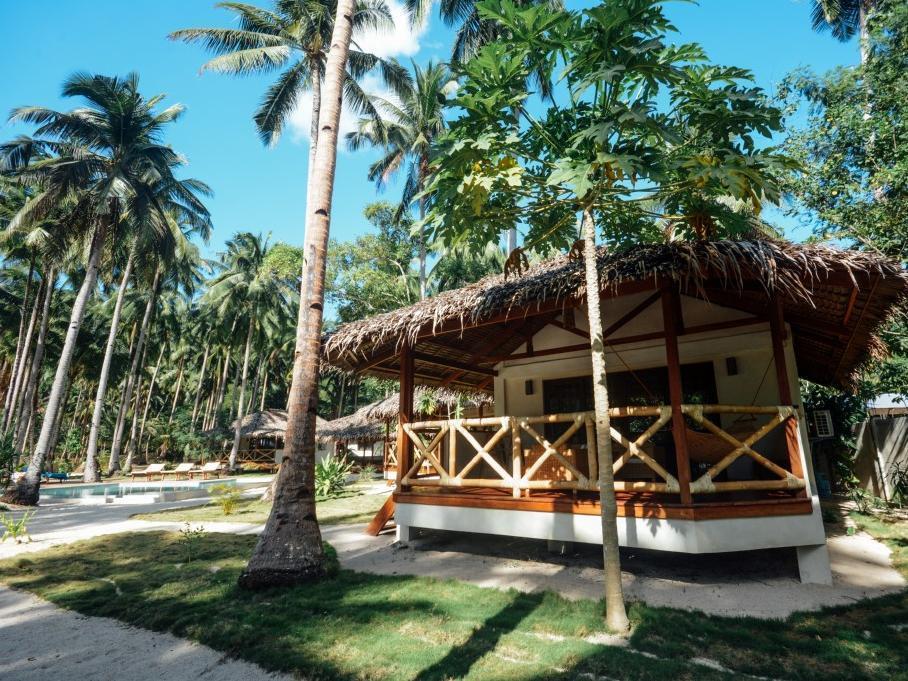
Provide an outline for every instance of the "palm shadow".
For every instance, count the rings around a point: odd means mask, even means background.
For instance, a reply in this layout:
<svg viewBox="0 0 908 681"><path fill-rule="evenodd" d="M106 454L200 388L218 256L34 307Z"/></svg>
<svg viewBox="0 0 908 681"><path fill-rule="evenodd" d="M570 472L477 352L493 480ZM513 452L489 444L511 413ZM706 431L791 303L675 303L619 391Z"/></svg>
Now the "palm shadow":
<svg viewBox="0 0 908 681"><path fill-rule="evenodd" d="M414 681L435 681L462 678L468 674L475 663L495 649L503 636L515 630L525 618L531 614L542 602L543 594L538 592L531 593L516 593L512 601L477 627L465 642L452 648L444 657L421 672Z"/></svg>

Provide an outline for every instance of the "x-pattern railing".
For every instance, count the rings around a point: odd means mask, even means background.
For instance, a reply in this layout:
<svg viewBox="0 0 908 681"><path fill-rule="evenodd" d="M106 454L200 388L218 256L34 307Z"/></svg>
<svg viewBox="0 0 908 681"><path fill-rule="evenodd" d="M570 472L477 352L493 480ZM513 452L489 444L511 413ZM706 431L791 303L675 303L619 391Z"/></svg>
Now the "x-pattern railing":
<svg viewBox="0 0 908 681"><path fill-rule="evenodd" d="M531 417L509 416L415 422L401 426L413 446L414 458L400 483L448 487L487 487L511 489L515 497L528 490L553 489L598 490L598 465L595 446L587 446L587 472L579 469L570 441L583 427L587 443L595 444L595 416L592 411ZM732 448L690 485L692 494L740 490L803 489L805 482L755 450L753 446L786 420L797 419L797 411L790 407L748 407L713 405L682 405L681 412ZM615 445L613 470L616 474L633 459L640 460L654 475L654 480L615 480L615 488L620 491L680 492L679 482L651 453L651 439L672 422L671 406L650 407L620 407L609 410L613 422L625 418L654 418L645 430L632 440L612 425L610 432ZM743 439L714 424L707 415L728 414L770 415L769 421ZM714 481L716 477L742 456L747 456L778 478L773 480ZM509 435L511 443L511 469L507 470L493 452ZM545 437L540 426L553 423L567 424L567 428L552 442ZM457 450L460 442L466 442L472 455L462 466L458 464ZM560 465L562 475L539 478L552 459ZM467 477L482 463L497 477ZM531 451L536 459L527 467L524 462ZM487 438L483 443L477 436L480 432Z"/></svg>

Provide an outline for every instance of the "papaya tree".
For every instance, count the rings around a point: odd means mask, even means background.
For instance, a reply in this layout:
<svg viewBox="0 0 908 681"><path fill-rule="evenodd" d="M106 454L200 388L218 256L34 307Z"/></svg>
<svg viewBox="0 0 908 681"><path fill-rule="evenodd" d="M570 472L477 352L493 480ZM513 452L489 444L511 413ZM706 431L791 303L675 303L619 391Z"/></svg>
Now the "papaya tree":
<svg viewBox="0 0 908 681"><path fill-rule="evenodd" d="M777 175L791 164L771 147L759 147L756 139L779 130L781 115L750 82L747 70L710 65L700 46L670 41L675 30L656 0L610 0L583 11L554 10L545 5L522 8L507 0L479 4L482 19L501 23L509 39L488 44L458 70L462 82L455 103L463 114L451 123L427 190L434 193L435 204L427 219L428 232L447 243L468 243L479 251L512 226L524 230L524 249L570 248L572 255L582 262L590 333L605 575L606 625L619 632L628 628L621 583L604 340L596 236L602 232L613 249L665 237L711 239L751 230L764 200L778 201ZM525 85L533 72L552 72L558 97L553 105L532 97ZM507 259L505 274L519 270L527 255L520 248Z"/></svg>

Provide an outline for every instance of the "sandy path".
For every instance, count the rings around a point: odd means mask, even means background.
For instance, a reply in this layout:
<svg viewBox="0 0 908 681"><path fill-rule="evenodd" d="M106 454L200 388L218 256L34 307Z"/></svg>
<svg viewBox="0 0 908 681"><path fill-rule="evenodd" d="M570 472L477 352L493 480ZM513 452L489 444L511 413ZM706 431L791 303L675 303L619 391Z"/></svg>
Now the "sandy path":
<svg viewBox="0 0 908 681"><path fill-rule="evenodd" d="M291 676L270 674L256 665L231 659L207 647L166 634L131 627L110 619L84 616L57 607L27 593L0 587L0 679L12 681L45 681L52 679L63 681L161 681L215 680L219 681L292 680Z"/></svg>

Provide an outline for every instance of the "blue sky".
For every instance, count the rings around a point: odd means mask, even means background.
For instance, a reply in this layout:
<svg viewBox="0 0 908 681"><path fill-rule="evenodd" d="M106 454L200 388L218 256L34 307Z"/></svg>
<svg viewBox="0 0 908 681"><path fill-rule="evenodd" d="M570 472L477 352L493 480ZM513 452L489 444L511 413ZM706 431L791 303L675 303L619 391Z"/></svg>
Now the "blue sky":
<svg viewBox="0 0 908 681"><path fill-rule="evenodd" d="M189 159L187 174L206 181L216 192L209 202L216 228L206 252L213 255L235 231L271 232L273 239L301 245L307 156L304 105L276 148L263 148L252 124L252 112L273 76L238 78L198 71L206 56L201 48L168 41L165 35L179 28L228 25L230 15L207 0L0 0L0 42L6 46L0 54L0 115L3 121L12 107L35 104L63 109L75 105L59 98L60 82L75 70L116 75L138 70L145 94L167 93L167 103L180 102L188 109L183 119L171 128L168 141ZM836 43L829 35L816 35L809 26L810 0L702 0L699 4L668 2L666 10L681 31L681 39L701 43L713 61L752 69L758 84L771 92L790 70L804 65L819 71L858 61L857 45ZM349 239L368 228L361 209L376 198L396 199L398 189L392 185L379 198L365 171L376 156L374 151L340 152L331 232L334 238ZM374 49L406 61L444 60L449 54L452 33L435 15L421 32L402 26L393 36L368 42ZM0 140L31 130L1 123ZM795 238L806 231L770 212ZM263 5L268 0L250 0Z"/></svg>

